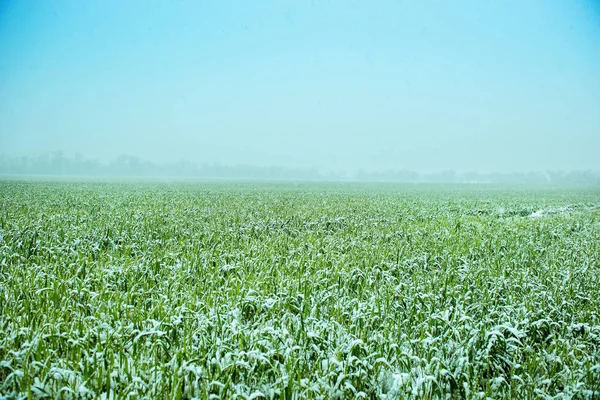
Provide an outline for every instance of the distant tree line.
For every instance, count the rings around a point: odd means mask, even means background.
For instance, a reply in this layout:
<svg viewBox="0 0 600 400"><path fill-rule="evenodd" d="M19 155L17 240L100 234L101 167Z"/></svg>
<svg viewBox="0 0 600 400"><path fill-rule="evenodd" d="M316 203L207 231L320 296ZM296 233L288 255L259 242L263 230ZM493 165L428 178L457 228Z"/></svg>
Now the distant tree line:
<svg viewBox="0 0 600 400"><path fill-rule="evenodd" d="M420 173L408 170L400 170L398 171L390 170L381 172L359 172L352 177L355 179L369 181L385 181L418 182L461 183L507 183L574 184L600 184L600 173L589 170L581 171L548 171L508 172L502 173L498 172L488 173L480 173L475 171L471 171L459 173L451 170L431 173Z"/></svg>
<svg viewBox="0 0 600 400"><path fill-rule="evenodd" d="M341 172L324 173L315 168L294 168L275 166L267 166L207 164L199 164L187 161L158 164L129 155L122 155L106 163L76 155L71 158L60 151L40 155L20 156L0 155L0 174L7 175L87 176L112 177L158 177L265 179L322 180L373 181L390 182L429 182L452 183L540 183L563 184L600 184L600 173L592 171L543 171L500 173L456 172L451 170L433 173L421 173L409 170L394 170L371 172L359 171L355 173Z"/></svg>
<svg viewBox="0 0 600 400"><path fill-rule="evenodd" d="M310 169L290 168L275 166L266 167L247 165L198 164L184 160L169 163L159 164L130 155L121 155L106 163L84 157L80 155L69 157L60 151L50 153L27 156L12 156L0 155L0 174L9 175L35 175L70 176L145 177L235 178L250 179L324 179L316 168Z"/></svg>

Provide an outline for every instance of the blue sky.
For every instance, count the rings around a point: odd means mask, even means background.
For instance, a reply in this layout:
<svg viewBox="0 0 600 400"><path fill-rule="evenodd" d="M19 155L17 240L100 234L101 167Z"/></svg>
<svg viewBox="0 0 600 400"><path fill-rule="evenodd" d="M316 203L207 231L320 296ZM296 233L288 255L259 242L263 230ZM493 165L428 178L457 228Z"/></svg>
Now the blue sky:
<svg viewBox="0 0 600 400"><path fill-rule="evenodd" d="M160 162L184 159L196 162L314 167L326 170L383 169L511 171L557 169L600 169L600 2L587 0L459 1L56 1L6 0L0 3L0 154L36 154L57 150L107 160L120 154L130 154Z"/></svg>

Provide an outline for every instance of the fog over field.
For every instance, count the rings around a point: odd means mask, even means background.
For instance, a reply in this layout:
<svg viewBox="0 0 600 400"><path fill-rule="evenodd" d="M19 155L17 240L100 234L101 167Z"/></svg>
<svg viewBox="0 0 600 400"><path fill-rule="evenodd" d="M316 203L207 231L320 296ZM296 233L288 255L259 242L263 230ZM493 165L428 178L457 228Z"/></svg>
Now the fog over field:
<svg viewBox="0 0 600 400"><path fill-rule="evenodd" d="M600 3L596 0L349 0L274 1L209 0L0 0L0 399L512 399L600 399Z"/></svg>
<svg viewBox="0 0 600 400"><path fill-rule="evenodd" d="M0 155L6 157L45 157L61 150L65 156L114 164L122 154L161 165L183 161L199 165L276 167L331 172L407 170L423 173L456 172L600 171L600 7L597 1L464 1L448 2L418 1L292 2L190 1L174 2L60 1L44 2L0 1Z"/></svg>

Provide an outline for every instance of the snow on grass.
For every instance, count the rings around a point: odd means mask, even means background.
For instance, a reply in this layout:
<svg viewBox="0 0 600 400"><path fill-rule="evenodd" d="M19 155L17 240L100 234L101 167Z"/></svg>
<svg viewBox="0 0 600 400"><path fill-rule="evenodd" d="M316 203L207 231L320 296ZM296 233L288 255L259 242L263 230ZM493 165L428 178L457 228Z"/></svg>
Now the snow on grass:
<svg viewBox="0 0 600 400"><path fill-rule="evenodd" d="M553 192L414 188L395 185L347 185L223 184L183 185L38 183L0 182L0 206L4 213L0 236L0 396L10 398L268 398L594 398L600 390L600 266L600 195L597 191Z"/></svg>

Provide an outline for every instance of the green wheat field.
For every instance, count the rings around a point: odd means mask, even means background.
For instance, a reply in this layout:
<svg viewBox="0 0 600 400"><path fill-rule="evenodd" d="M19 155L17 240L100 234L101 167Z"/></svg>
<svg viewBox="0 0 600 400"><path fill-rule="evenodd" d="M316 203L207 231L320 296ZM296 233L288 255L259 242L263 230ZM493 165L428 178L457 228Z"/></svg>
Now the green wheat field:
<svg viewBox="0 0 600 400"><path fill-rule="evenodd" d="M600 398L600 188L506 187L485 185L241 182L154 183L43 182L0 181L0 398L285 399L576 398Z"/></svg>

